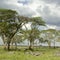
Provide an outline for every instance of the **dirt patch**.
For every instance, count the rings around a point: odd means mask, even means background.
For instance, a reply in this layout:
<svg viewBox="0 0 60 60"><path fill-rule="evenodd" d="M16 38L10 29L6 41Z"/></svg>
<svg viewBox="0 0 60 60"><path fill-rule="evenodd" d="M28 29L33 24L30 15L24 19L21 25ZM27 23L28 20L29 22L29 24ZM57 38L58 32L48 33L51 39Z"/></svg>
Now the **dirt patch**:
<svg viewBox="0 0 60 60"><path fill-rule="evenodd" d="M35 52L29 51L31 52L25 52L25 54L31 54L29 55L39 56L43 54L42 52Z"/></svg>

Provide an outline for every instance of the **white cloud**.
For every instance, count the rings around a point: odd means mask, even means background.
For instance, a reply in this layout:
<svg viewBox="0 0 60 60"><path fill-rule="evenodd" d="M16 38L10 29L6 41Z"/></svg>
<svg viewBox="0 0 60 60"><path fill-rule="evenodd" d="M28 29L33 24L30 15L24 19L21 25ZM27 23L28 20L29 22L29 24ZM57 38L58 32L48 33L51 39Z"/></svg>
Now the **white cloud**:
<svg viewBox="0 0 60 60"><path fill-rule="evenodd" d="M25 24L23 27L22 25L22 29L26 29L26 27L29 31L31 28L31 23L29 23Z"/></svg>
<svg viewBox="0 0 60 60"><path fill-rule="evenodd" d="M53 25L47 25L47 28L50 29L56 29L57 26Z"/></svg>
<svg viewBox="0 0 60 60"><path fill-rule="evenodd" d="M0 0L0 8L4 8L13 9L18 11L20 15L28 16L32 17L33 16L42 16L42 17L46 22L48 25L60 26L60 4L58 4L58 5L56 4L60 2L59 0L52 0L54 1L50 0L52 1L48 0L50 1L46 0ZM18 2L19 1L21 2ZM52 2L53 2L53 3L52 4ZM52 27L51 26L51 28L52 28Z"/></svg>

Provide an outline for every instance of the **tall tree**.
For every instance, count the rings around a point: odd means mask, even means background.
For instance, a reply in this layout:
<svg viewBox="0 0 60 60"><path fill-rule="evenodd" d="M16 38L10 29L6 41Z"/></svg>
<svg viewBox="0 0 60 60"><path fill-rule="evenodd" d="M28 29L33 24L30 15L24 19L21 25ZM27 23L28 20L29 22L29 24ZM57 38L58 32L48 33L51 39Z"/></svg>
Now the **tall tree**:
<svg viewBox="0 0 60 60"><path fill-rule="evenodd" d="M7 41L8 51L9 49L11 36L14 32L17 24L15 24L16 13L17 15L16 11L5 9L0 9L0 31L3 37L6 36L7 37Z"/></svg>
<svg viewBox="0 0 60 60"><path fill-rule="evenodd" d="M10 47L10 43L12 39L14 36L22 26L24 24L27 22L27 17L19 16L18 15L16 11L5 9L1 9L0 12L0 29L1 35L5 35L7 38L7 47L9 51Z"/></svg>
<svg viewBox="0 0 60 60"><path fill-rule="evenodd" d="M31 30L30 30L26 29L29 28L27 26L25 31L24 30L25 35L24 35L26 38L27 39L31 42L30 43L29 49L32 50L33 42L37 39L39 38L40 30L39 32L38 27L42 25L43 26L45 26L45 22L43 21L41 17L32 17L34 18L30 18L29 21L31 23L30 28L31 26Z"/></svg>

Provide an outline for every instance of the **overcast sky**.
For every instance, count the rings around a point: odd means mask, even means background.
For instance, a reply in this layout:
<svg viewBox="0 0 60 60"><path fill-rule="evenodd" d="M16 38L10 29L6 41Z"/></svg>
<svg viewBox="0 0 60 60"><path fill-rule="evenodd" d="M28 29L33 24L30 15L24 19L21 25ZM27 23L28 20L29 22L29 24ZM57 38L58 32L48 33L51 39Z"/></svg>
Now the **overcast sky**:
<svg viewBox="0 0 60 60"><path fill-rule="evenodd" d="M17 11L19 11L17 12L21 15L32 17L33 16L41 16L46 23L47 25L48 26L43 29L50 28L56 29L60 30L60 0L0 0L0 8L4 8L13 9Z"/></svg>

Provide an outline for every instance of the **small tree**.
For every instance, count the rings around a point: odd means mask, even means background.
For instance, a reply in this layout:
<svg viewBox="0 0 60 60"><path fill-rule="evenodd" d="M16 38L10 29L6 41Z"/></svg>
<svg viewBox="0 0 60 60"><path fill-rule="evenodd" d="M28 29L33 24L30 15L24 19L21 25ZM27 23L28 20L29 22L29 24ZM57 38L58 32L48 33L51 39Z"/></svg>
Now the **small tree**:
<svg viewBox="0 0 60 60"><path fill-rule="evenodd" d="M53 39L54 41L54 49L55 47L55 42L56 40L55 39L58 33L57 32L55 29L47 29L49 30L44 30L41 32L44 36L43 40L44 39L49 41L47 42L49 46L50 47L51 47L51 43Z"/></svg>

